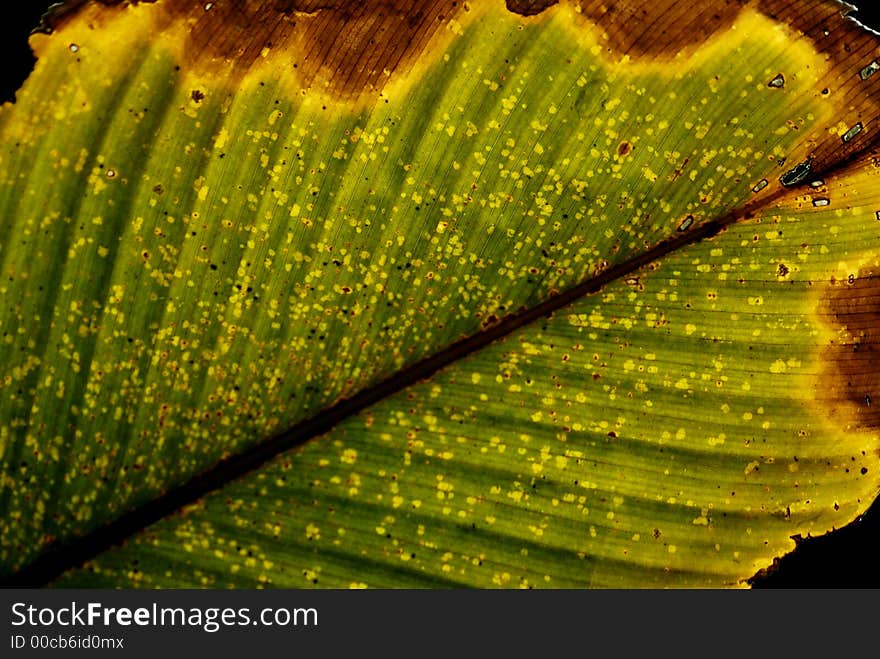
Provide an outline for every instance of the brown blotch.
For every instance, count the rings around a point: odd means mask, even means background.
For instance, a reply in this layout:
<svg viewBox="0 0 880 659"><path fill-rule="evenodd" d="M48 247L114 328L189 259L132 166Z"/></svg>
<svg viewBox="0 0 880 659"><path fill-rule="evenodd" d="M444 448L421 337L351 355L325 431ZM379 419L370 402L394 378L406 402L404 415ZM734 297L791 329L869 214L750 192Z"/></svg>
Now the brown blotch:
<svg viewBox="0 0 880 659"><path fill-rule="evenodd" d="M365 93L381 91L392 75L406 70L424 52L432 38L458 14L468 9L466 3L449 0L369 0L358 2L343 0L216 0L207 12L204 1L179 0L173 3L163 3L174 20L184 19L190 23L190 35L186 50L188 57L198 61L208 59L218 63L230 62L236 71L246 71L266 52L274 65L295 73L303 87L318 89L339 97L350 98Z"/></svg>
<svg viewBox="0 0 880 659"><path fill-rule="evenodd" d="M880 429L880 271L864 270L845 280L828 284L827 294L820 308L821 314L835 335L823 354L823 371L817 384L817 397L827 411L831 419L843 427L871 430Z"/></svg>
<svg viewBox="0 0 880 659"><path fill-rule="evenodd" d="M609 50L619 55L629 55L633 57L656 56L672 56L683 50L699 46L716 32L731 26L747 2L743 0L693 3L676 0L617 0L613 2L583 0L575 3L581 15L602 30Z"/></svg>
<svg viewBox="0 0 880 659"><path fill-rule="evenodd" d="M559 3L559 0L506 0L506 6L509 11L524 16L533 16L541 13L548 8Z"/></svg>
<svg viewBox="0 0 880 659"><path fill-rule="evenodd" d="M265 48L281 55L279 64L296 69L301 82L307 87L315 86L343 96L353 96L363 92L381 90L393 72L403 69L421 54L433 36L460 10L463 3L433 0L399 0L352 2L341 0L277 0L270 2L223 2L198 16L192 31L190 50L195 53L209 53L216 58L234 59L237 67L249 68Z"/></svg>
<svg viewBox="0 0 880 659"><path fill-rule="evenodd" d="M627 156L628 154L632 152L633 148L632 144L627 141L623 141L618 145L617 152L618 156L623 157Z"/></svg>

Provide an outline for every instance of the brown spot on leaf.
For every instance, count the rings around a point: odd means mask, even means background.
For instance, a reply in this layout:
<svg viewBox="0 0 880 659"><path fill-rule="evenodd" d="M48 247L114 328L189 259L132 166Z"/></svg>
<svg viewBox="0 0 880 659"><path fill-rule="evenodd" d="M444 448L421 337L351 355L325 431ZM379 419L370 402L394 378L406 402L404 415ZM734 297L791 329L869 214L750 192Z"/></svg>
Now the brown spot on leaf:
<svg viewBox="0 0 880 659"><path fill-rule="evenodd" d="M559 0L506 0L506 6L509 11L524 16L531 16L539 14L548 8L559 3Z"/></svg>
<svg viewBox="0 0 880 659"><path fill-rule="evenodd" d="M617 152L618 156L623 157L627 156L628 154L632 152L633 148L632 144L627 141L623 141L618 145Z"/></svg>
<svg viewBox="0 0 880 659"><path fill-rule="evenodd" d="M485 318L481 323L482 327L486 328L496 324L500 321L495 314L491 314Z"/></svg>
<svg viewBox="0 0 880 659"><path fill-rule="evenodd" d="M820 312L832 331L832 338L824 353L824 370L817 384L817 397L826 409L831 419L843 427L852 427L864 430L880 428L880 271L862 270L852 279L829 284Z"/></svg>

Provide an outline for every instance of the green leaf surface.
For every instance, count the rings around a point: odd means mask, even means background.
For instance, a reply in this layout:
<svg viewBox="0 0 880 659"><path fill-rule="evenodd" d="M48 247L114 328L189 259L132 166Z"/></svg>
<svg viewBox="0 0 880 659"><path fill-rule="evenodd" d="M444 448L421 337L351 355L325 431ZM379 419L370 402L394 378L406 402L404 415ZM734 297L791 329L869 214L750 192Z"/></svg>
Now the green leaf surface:
<svg viewBox="0 0 880 659"><path fill-rule="evenodd" d="M63 586L735 586L792 548L792 536L822 533L863 513L878 491L877 344L879 169L873 141L878 112L877 39L843 17L837 2L762 3L720 10L630 6L605 16L593 3L478 3L452 10L438 3L272 8L261 2L159 3L84 4L34 43L41 59L15 104L0 112L0 331L0 443L3 453L0 558L3 576L27 581L75 567L56 583Z"/></svg>

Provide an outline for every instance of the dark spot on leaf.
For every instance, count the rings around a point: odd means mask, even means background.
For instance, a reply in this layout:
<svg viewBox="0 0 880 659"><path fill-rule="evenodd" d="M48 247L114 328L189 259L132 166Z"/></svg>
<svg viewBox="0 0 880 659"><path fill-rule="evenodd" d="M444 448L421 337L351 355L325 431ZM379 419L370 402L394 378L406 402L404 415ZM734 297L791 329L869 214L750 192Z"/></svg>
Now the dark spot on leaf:
<svg viewBox="0 0 880 659"><path fill-rule="evenodd" d="M794 186L804 181L809 175L812 169L812 158L808 158L808 159L800 163L785 173L779 180L782 185L788 187Z"/></svg>
<svg viewBox="0 0 880 659"><path fill-rule="evenodd" d="M768 87L775 88L780 88L784 87L785 81L783 74L779 73L772 79L768 83Z"/></svg>
<svg viewBox="0 0 880 659"><path fill-rule="evenodd" d="M558 4L559 0L506 0L506 6L509 11L524 16L531 16L539 14L549 7Z"/></svg>

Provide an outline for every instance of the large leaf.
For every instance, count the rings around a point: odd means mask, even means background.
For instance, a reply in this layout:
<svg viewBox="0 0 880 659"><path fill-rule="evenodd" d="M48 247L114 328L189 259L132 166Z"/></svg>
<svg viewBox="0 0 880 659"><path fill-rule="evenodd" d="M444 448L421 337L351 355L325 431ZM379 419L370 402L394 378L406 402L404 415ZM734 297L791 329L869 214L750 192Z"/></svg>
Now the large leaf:
<svg viewBox="0 0 880 659"><path fill-rule="evenodd" d="M10 583L45 581L89 558L87 569L67 573L62 585L736 585L793 547L792 536L821 533L862 513L877 493L877 274L878 159L871 150L878 113L878 41L827 0L692 6L588 3L161 2L81 3L55 16L55 34L33 38L40 61L15 103L0 114L2 236L0 437L4 455L0 560Z"/></svg>

